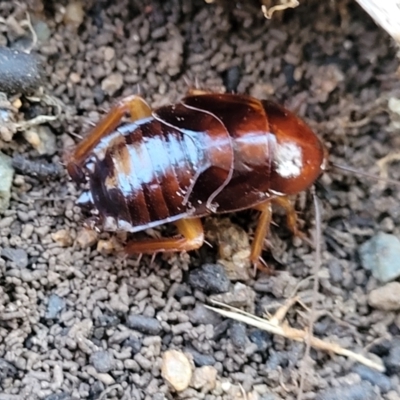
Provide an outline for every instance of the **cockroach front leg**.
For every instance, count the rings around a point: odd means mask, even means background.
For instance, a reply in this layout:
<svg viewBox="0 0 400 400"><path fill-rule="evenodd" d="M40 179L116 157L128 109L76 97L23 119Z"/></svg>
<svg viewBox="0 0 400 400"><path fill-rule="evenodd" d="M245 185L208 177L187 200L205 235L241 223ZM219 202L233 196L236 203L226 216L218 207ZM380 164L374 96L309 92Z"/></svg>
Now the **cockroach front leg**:
<svg viewBox="0 0 400 400"><path fill-rule="evenodd" d="M81 142L77 146L67 160L67 168L70 175L75 181L79 182L83 181L84 175L83 177L82 167L86 159L89 155L91 151L99 142L103 138L115 130L121 122L122 119L127 113L133 122L143 118L151 117L152 113L152 110L145 100L141 97L136 95L132 95L121 100L115 105L111 109L106 115Z"/></svg>
<svg viewBox="0 0 400 400"><path fill-rule="evenodd" d="M179 252L195 250L201 247L204 242L204 232L201 220L198 217L193 219L183 219L176 222L175 223L181 236L179 237L166 238L148 239L140 241L132 241L128 243L125 248L125 253L128 255L139 254L143 253L150 254L161 252Z"/></svg>

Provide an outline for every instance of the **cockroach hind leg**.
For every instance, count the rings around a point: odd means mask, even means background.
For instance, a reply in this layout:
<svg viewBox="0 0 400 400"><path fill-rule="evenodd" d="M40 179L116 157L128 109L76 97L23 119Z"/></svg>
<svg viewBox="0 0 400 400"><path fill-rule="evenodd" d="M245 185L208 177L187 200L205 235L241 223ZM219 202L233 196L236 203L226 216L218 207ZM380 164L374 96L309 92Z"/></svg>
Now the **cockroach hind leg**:
<svg viewBox="0 0 400 400"><path fill-rule="evenodd" d="M192 219L183 219L176 222L175 223L178 229L180 236L168 238L155 238L138 241L131 241L126 244L125 249L126 254L131 255L140 253L151 254L162 252L179 252L195 250L201 247L204 242L204 231L200 218L194 218Z"/></svg>
<svg viewBox="0 0 400 400"><path fill-rule="evenodd" d="M139 95L131 95L121 100L117 105L124 109L128 109L130 114L130 118L133 122L141 119L150 117L152 114L152 110L148 103L144 99L144 98Z"/></svg>
<svg viewBox="0 0 400 400"><path fill-rule="evenodd" d="M82 180L82 167L90 153L100 140L115 130L120 124L126 113L128 113L132 121L134 121L152 116L152 110L145 100L140 96L136 95L132 95L122 99L111 108L111 109L104 117L76 147L75 149L68 157L67 169L71 176L77 180Z"/></svg>
<svg viewBox="0 0 400 400"><path fill-rule="evenodd" d="M306 243L312 248L314 248L314 244L298 227L297 222L298 220L296 210L291 202L288 197L284 196L280 197L272 198L272 202L282 208L283 208L286 214L287 224L293 235L299 238Z"/></svg>
<svg viewBox="0 0 400 400"><path fill-rule="evenodd" d="M261 212L259 218L251 248L250 260L252 264L256 268L260 270L264 270L265 268L260 260L262 260L261 255L263 248L264 240L269 230L272 215L271 202L267 200L266 202L259 204L254 208Z"/></svg>
<svg viewBox="0 0 400 400"><path fill-rule="evenodd" d="M257 273L257 271L259 271L266 274L266 275L271 276L275 275L276 273L274 269L268 265L262 257L259 257L259 259L255 261L253 261L253 276L255 277Z"/></svg>

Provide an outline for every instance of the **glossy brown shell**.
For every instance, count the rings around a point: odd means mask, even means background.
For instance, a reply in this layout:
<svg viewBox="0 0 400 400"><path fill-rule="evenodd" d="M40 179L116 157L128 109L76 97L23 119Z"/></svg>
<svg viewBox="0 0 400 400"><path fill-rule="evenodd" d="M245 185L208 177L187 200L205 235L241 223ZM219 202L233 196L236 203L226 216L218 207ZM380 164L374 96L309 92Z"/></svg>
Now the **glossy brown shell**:
<svg viewBox="0 0 400 400"><path fill-rule="evenodd" d="M292 113L273 103L241 95L225 94L204 94L185 97L180 103L155 109L152 117L123 125L101 140L93 149L84 169L89 180L91 198L101 217L107 221L109 230L123 229L132 232L184 218L204 216L213 212L229 212L249 208L267 200L270 196L294 194L307 189L319 177L325 161L322 144L306 124Z"/></svg>

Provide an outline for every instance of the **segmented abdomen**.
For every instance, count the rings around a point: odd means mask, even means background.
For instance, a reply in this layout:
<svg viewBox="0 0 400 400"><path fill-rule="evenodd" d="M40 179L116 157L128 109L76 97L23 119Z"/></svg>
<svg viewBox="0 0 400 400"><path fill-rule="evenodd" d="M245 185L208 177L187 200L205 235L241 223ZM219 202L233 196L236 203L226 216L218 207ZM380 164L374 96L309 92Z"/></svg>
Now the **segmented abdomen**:
<svg viewBox="0 0 400 400"><path fill-rule="evenodd" d="M90 179L90 187L94 203L103 219L108 230L124 229L133 232L192 215L198 215L202 204L202 198L205 202L215 187L219 186L225 178L218 179L207 187L207 182L202 177L211 166L210 154L207 150L210 139L210 129L215 131L217 137L220 130L227 142L221 146L231 149L229 137L223 125L211 116L194 111L190 113L192 123L197 118L208 126L203 130L179 129L156 117L130 124L123 125L110 135L102 139L93 151ZM169 107L170 114L177 116L182 123L187 116L181 109L178 115L176 107ZM192 204L192 199L196 197L196 204ZM166 109L161 109L159 113L166 112Z"/></svg>

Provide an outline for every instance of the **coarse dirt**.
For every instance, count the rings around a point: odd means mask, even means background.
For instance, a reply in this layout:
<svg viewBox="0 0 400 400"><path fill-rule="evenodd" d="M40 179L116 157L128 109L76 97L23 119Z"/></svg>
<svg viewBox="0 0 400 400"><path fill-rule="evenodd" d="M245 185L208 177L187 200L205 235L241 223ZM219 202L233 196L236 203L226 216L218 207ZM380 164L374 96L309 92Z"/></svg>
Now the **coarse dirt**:
<svg viewBox="0 0 400 400"><path fill-rule="evenodd" d="M188 272L205 263L214 263L220 258L215 247L184 255L168 255L126 260L112 253L116 241L107 233L94 236L83 230L84 215L74 203L81 190L65 174L46 180L15 174L10 205L0 221L0 247L7 252L0 260L0 400L135 399L296 399L305 345L268 334L210 314L201 306L207 302L207 292L196 287L196 278ZM63 104L60 118L48 124L57 146L41 158L60 165L63 153L98 120L117 98L139 91L154 107L178 100L194 82L207 89L235 91L276 100L305 118L326 144L332 161L378 175L377 161L400 146L400 137L388 106L389 99L400 97L399 63L392 41L354 1L308 1L272 20L266 20L258 9L235 2L224 7L199 0L141 1L126 0L104 1L83 2L83 21L64 18L66 2L44 1L44 12L31 12L32 23L39 36L35 49L45 64L43 91ZM330 171L322 176L315 188L322 210L322 263L314 334L360 353L366 348L385 359L400 338L400 314L373 309L367 303L368 292L382 285L360 266L357 250L360 244L380 230L400 236L400 188L356 175ZM391 368L383 375L365 369L345 358L312 349L305 379L303 399L400 399L399 358L391 357ZM298 284L311 275L316 252L287 231L282 212L277 212L268 242L274 256L264 255L278 272L273 278L260 273L234 287L246 295L239 305L259 315L289 298ZM185 391L176 394L161 375L163 353L174 348L190 355L195 378ZM242 240L244 249L255 228L256 213L244 212L227 219L213 219L209 224L232 233L231 240ZM314 229L314 214L310 192L299 196L296 203L303 229L310 237ZM8 155L21 154L32 160L40 158L38 152L17 133L12 142L1 145ZM2 1L0 5L0 16L6 20L13 15L16 23L25 16L23 3ZM307 328L309 313L297 305L287 314L289 323L298 328ZM305 280L297 293L310 306L312 280ZM399 181L400 169L392 164L388 175ZM1 44L13 42L6 29L2 29ZM225 272L234 280L241 277L233 271ZM34 0L37 9L43 3Z"/></svg>

